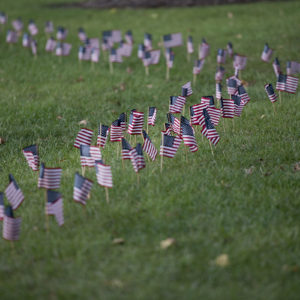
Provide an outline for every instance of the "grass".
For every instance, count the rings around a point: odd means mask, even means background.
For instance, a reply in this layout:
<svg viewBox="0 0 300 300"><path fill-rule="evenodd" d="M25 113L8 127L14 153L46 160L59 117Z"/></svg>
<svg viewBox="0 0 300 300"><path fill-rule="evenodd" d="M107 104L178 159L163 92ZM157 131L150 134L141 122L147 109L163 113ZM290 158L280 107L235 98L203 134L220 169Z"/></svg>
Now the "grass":
<svg viewBox="0 0 300 300"><path fill-rule="evenodd" d="M299 134L300 122L299 90L296 95L283 94L283 104L276 103L277 112L275 116L263 88L264 83L276 81L271 65L260 62L260 54L266 40L274 48L283 66L286 60L299 60L299 1L209 7L126 10L107 10L51 9L44 6L49 1L4 1L0 6L12 19L21 16L25 22L33 17L41 30L46 20L53 20L55 26L62 25L69 29L68 41L74 45L71 55L61 61L43 51L46 39L42 32L38 37L39 56L36 60L19 44L11 48L4 41L6 36L1 32L0 57L0 134L7 142L0 146L0 190L3 191L8 183L8 174L12 173L23 190L25 201L15 214L22 216L21 238L12 251L8 242L0 241L0 299L253 299L297 299L299 294L300 264L299 210L300 172L294 171L294 164L300 160ZM141 173L139 188L130 162L123 170L120 159L116 159L116 145L109 145L103 152L105 162L112 165L114 188L110 190L111 203L106 205L104 189L97 185L94 170L88 170L85 175L95 181L85 214L82 208L72 200L74 172L80 171L79 154L72 145L79 128L78 121L88 120L87 127L96 131L99 123L110 124L122 112L134 108L146 112L148 106L158 106L158 123L148 134L159 148L160 134L168 107L168 96L179 94L181 85L192 78L192 63L188 64L184 47L175 50L175 65L171 72L171 80L166 83L164 62L150 68L150 76L146 78L141 64L136 57L136 44L142 41L144 32L152 32L156 44L163 34L179 31L194 36L195 44L205 37L212 49L192 95L188 100L188 106L199 102L201 97L215 92L214 78L216 48L224 47L230 39L236 51L249 57L247 67L242 75L249 84L248 91L251 99L242 116L233 122L227 120L217 128L221 137L213 158L208 143L198 135L199 151L186 157L182 145L175 159L165 159L161 175L159 160L149 164ZM100 37L101 30L119 28L123 30L132 29L136 43L133 56L115 68L115 73L110 76L108 64L103 57L93 72L88 62L79 66L77 60L78 39L77 30L82 25L90 37ZM49 234L45 231L44 208L44 191L37 188L37 175L29 169L21 152L22 148L33 143L39 143L41 160L49 167L59 166L63 168L61 191L64 199L65 226L61 229L51 218ZM222 268L212 262L223 252L229 256L229 266ZM160 241L173 237L177 242L166 250L160 249ZM112 245L113 238L124 238L125 245ZM226 62L227 76L233 73L231 62ZM252 167L254 172L248 176L244 170ZM132 69L132 73L125 72L127 67Z"/></svg>

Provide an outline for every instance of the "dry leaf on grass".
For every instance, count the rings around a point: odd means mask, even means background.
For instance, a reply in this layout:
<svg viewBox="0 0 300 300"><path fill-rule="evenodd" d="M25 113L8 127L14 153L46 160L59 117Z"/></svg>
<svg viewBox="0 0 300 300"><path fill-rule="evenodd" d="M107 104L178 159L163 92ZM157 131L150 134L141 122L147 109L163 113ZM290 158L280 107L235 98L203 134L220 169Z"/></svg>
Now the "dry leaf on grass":
<svg viewBox="0 0 300 300"><path fill-rule="evenodd" d="M106 285L117 288L122 288L124 285L122 281L118 279L113 279L110 281L106 281Z"/></svg>
<svg viewBox="0 0 300 300"><path fill-rule="evenodd" d="M151 16L151 18L156 19L158 18L158 14L154 13L152 13Z"/></svg>
<svg viewBox="0 0 300 300"><path fill-rule="evenodd" d="M127 88L126 87L124 83L121 83L120 86L120 90L123 91Z"/></svg>
<svg viewBox="0 0 300 300"><path fill-rule="evenodd" d="M147 87L148 88L150 89L154 86L152 84L148 84Z"/></svg>
<svg viewBox="0 0 300 300"><path fill-rule="evenodd" d="M239 39L242 39L242 34L238 33L240 34L238 34L235 36Z"/></svg>
<svg viewBox="0 0 300 300"><path fill-rule="evenodd" d="M162 249L166 249L173 245L175 243L175 239L173 238L167 238L166 240L162 240L160 243L161 250Z"/></svg>
<svg viewBox="0 0 300 300"><path fill-rule="evenodd" d="M294 170L295 172L300 171L300 162L296 162L298 163L295 163L294 168Z"/></svg>
<svg viewBox="0 0 300 300"><path fill-rule="evenodd" d="M0 137L0 144L5 144L5 139L2 137Z"/></svg>
<svg viewBox="0 0 300 300"><path fill-rule="evenodd" d="M227 254L222 254L218 256L214 261L214 262L217 266L224 267L225 267L229 265L229 258Z"/></svg>
<svg viewBox="0 0 300 300"><path fill-rule="evenodd" d="M112 244L117 245L121 245L125 243L125 240L122 238L114 238L112 242Z"/></svg>
<svg viewBox="0 0 300 300"><path fill-rule="evenodd" d="M262 119L266 116L264 115L265 114L261 115L260 119Z"/></svg>
<svg viewBox="0 0 300 300"><path fill-rule="evenodd" d="M77 124L82 125L87 125L87 120L82 120Z"/></svg>
<svg viewBox="0 0 300 300"><path fill-rule="evenodd" d="M228 12L227 15L229 19L232 19L233 17L233 13L232 12Z"/></svg>
<svg viewBox="0 0 300 300"><path fill-rule="evenodd" d="M63 119L63 117L59 115L60 116L57 116L58 121L59 120Z"/></svg>
<svg viewBox="0 0 300 300"><path fill-rule="evenodd" d="M253 172L255 168L256 167L252 166L248 169L244 169L246 174L247 175L251 175Z"/></svg>
<svg viewBox="0 0 300 300"><path fill-rule="evenodd" d="M76 78L76 82L83 82L84 80L82 76L80 76L77 80Z"/></svg>

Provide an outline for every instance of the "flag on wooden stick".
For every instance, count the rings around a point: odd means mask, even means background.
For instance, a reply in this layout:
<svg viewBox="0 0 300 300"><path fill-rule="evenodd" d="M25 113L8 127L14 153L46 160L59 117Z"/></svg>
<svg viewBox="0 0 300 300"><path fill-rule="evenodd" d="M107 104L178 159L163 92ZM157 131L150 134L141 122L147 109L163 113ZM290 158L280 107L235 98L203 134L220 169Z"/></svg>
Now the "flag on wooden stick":
<svg viewBox="0 0 300 300"><path fill-rule="evenodd" d="M75 176L74 184L73 197L74 201L80 203L84 205L86 205L86 201L87 199L93 184L93 181L90 180L82 176L78 173L76 171Z"/></svg>
<svg viewBox="0 0 300 300"><path fill-rule="evenodd" d="M62 197L60 193L52 190L47 190L47 200L45 210L45 214L48 215L54 215L57 222L59 226L62 226L64 223L63 205L63 201Z"/></svg>
<svg viewBox="0 0 300 300"><path fill-rule="evenodd" d="M5 240L13 241L18 240L19 240L21 225L22 220L20 217L16 218L14 217L13 210L11 206L7 206L5 209L4 219L3 226L3 230L2 235Z"/></svg>
<svg viewBox="0 0 300 300"><path fill-rule="evenodd" d="M15 210L21 205L24 200L24 196L22 192L14 178L12 174L9 174L9 184L5 190L5 193L8 200L13 210Z"/></svg>
<svg viewBox="0 0 300 300"><path fill-rule="evenodd" d="M268 96L269 100L273 103L277 101L277 95L276 95L272 85L270 82L268 85L267 83L264 87Z"/></svg>
<svg viewBox="0 0 300 300"><path fill-rule="evenodd" d="M45 163L41 163L38 181L38 186L39 188L52 189L59 189L60 187L61 178L62 170L61 168L46 168L44 164Z"/></svg>
<svg viewBox="0 0 300 300"><path fill-rule="evenodd" d="M153 161L154 161L157 155L157 151L155 147L147 133L143 130L143 135L144 141L143 148L142 148L149 156L152 160Z"/></svg>
<svg viewBox="0 0 300 300"><path fill-rule="evenodd" d="M30 145L32 146L25 147L22 151L25 157L30 168L34 171L38 171L39 169L39 158L38 149L37 145Z"/></svg>

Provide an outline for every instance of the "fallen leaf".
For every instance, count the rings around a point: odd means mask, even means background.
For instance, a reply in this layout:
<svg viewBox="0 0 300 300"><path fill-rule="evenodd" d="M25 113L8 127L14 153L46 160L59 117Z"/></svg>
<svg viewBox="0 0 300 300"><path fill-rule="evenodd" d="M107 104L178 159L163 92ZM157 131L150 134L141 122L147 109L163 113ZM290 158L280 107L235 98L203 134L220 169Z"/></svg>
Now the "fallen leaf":
<svg viewBox="0 0 300 300"><path fill-rule="evenodd" d="M124 285L122 281L118 279L114 279L110 281L106 281L106 284L112 287L118 288L122 288Z"/></svg>
<svg viewBox="0 0 300 300"><path fill-rule="evenodd" d="M134 71L129 67L127 67L126 71L129 75L130 74Z"/></svg>
<svg viewBox="0 0 300 300"><path fill-rule="evenodd" d="M80 82L84 81L83 77L81 76L75 80L77 81L75 82Z"/></svg>
<svg viewBox="0 0 300 300"><path fill-rule="evenodd" d="M160 245L161 249L166 249L173 245L175 243L175 239L173 238L167 238L167 239L160 242Z"/></svg>
<svg viewBox="0 0 300 300"><path fill-rule="evenodd" d="M63 117L59 115L60 116L57 116L58 121L59 120L63 119Z"/></svg>
<svg viewBox="0 0 300 300"><path fill-rule="evenodd" d="M271 172L267 172L263 175L265 176L266 176L266 177L271 175L273 173Z"/></svg>
<svg viewBox="0 0 300 300"><path fill-rule="evenodd" d="M239 39L242 39L242 34L238 33L240 34L238 34L235 36Z"/></svg>
<svg viewBox="0 0 300 300"><path fill-rule="evenodd" d="M158 14L154 13L152 13L151 16L151 18L156 19L158 18Z"/></svg>
<svg viewBox="0 0 300 300"><path fill-rule="evenodd" d="M121 83L120 86L120 90L123 91L127 88L126 87L124 83Z"/></svg>
<svg viewBox="0 0 300 300"><path fill-rule="evenodd" d="M229 19L232 19L233 17L233 13L232 12L228 12L227 15Z"/></svg>
<svg viewBox="0 0 300 300"><path fill-rule="evenodd" d="M33 229L34 231L38 231L38 227L36 226L34 226Z"/></svg>
<svg viewBox="0 0 300 300"><path fill-rule="evenodd" d="M256 167L252 166L248 169L245 169L246 176L247 175L251 175L253 172L255 168Z"/></svg>
<svg viewBox="0 0 300 300"><path fill-rule="evenodd" d="M122 238L114 238L112 242L112 244L116 245L120 245L125 243L125 240Z"/></svg>
<svg viewBox="0 0 300 300"><path fill-rule="evenodd" d="M247 87L248 85L249 87L249 83L247 81L243 80L242 79L242 84Z"/></svg>
<svg viewBox="0 0 300 300"><path fill-rule="evenodd" d="M116 8L112 8L111 10L110 8L110 13L113 14L114 14L118 11L117 10Z"/></svg>
<svg viewBox="0 0 300 300"><path fill-rule="evenodd" d="M286 272L298 272L300 268L299 267L298 265L288 266L290 265L283 265L282 268L283 271Z"/></svg>
<svg viewBox="0 0 300 300"><path fill-rule="evenodd" d="M296 171L300 171L300 162L296 162L298 163L295 163L294 168L295 173Z"/></svg>
<svg viewBox="0 0 300 300"><path fill-rule="evenodd" d="M214 262L217 266L224 267L228 266L229 264L229 258L227 254L222 254L220 255L216 258Z"/></svg>
<svg viewBox="0 0 300 300"><path fill-rule="evenodd" d="M262 114L260 118L263 119L265 117L264 113L263 116Z"/></svg>
<svg viewBox="0 0 300 300"><path fill-rule="evenodd" d="M0 137L0 144L5 144L5 139L2 137Z"/></svg>
<svg viewBox="0 0 300 300"><path fill-rule="evenodd" d="M82 120L77 124L82 125L87 125L87 120Z"/></svg>
<svg viewBox="0 0 300 300"><path fill-rule="evenodd" d="M148 84L147 87L148 88L150 89L154 86L152 84Z"/></svg>

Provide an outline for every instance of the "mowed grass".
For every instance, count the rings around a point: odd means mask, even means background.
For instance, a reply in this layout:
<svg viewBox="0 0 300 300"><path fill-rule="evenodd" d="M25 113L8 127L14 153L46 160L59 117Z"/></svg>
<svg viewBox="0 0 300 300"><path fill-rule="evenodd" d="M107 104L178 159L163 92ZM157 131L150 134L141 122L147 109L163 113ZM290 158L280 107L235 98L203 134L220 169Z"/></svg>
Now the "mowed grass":
<svg viewBox="0 0 300 300"><path fill-rule="evenodd" d="M276 115L262 85L276 80L271 64L260 62L260 56L264 43L268 42L279 58L284 69L286 60L299 60L299 28L300 6L298 1L227 6L139 10L108 10L50 9L44 6L46 1L6 1L1 1L0 9L9 14L9 20L21 16L25 23L32 17L41 29L38 38L39 53L37 60L19 44L11 47L5 43L5 33L1 31L0 56L0 134L7 142L0 146L0 191L4 191L8 183L8 174L12 172L26 198L15 214L22 217L21 237L13 249L4 239L0 243L0 299L270 299L298 299L300 290L300 239L299 235L300 215L300 172L294 170L294 164L300 161L300 145L299 140L300 114L299 91L294 95L283 94L282 104L276 103ZM188 98L185 116L188 117L188 106L200 102L201 96L215 94L214 76L217 49L232 41L235 51L248 56L247 68L242 72L251 101L244 110L242 117L223 121L217 128L221 138L212 156L208 142L197 133L199 152L187 154L182 144L174 159L164 159L163 173L160 173L160 159L150 163L141 171L139 187L131 163L126 160L124 170L115 144L109 144L103 151L104 161L112 166L114 186L109 192L111 202L106 204L104 188L97 184L94 169L87 170L86 176L95 182L85 210L72 200L74 173L81 170L79 152L72 146L82 120L87 120L87 127L97 132L98 123L109 124L125 110L128 114L133 107L146 113L148 106L156 106L158 110L157 125L149 130L149 134L158 149L168 107L169 95L179 95L183 83L192 79L192 62L187 63L185 47L174 49L176 58L170 81L165 82L165 65L163 57L159 65L150 67L150 76L146 77L141 62L136 58L137 43L142 42L144 32L152 32L155 46L163 34L181 31L185 38L191 33L197 45L204 36L211 45L211 52L199 77L192 96ZM100 37L102 30L111 29L133 30L135 45L133 55L115 68L113 76L109 74L107 59L101 54L101 62L92 70L89 63L78 64L77 57L78 41L77 28L83 26L90 37ZM54 219L50 219L50 232L46 233L44 210L45 192L37 188L37 174L30 170L21 152L21 148L37 142L40 150L40 159L49 167L63 167L61 190L64 200L65 225L60 229ZM73 44L71 55L61 60L43 51L46 40L42 30L46 20L53 20L55 26L62 25L69 29L68 41ZM220 267L213 262L220 254L227 254L230 261L228 267ZM160 241L170 237L177 241L165 251L160 248ZM232 64L230 60L226 63L227 77L233 74ZM116 238L124 238L125 244L116 246L111 242ZM247 176L245 169L254 170Z"/></svg>

